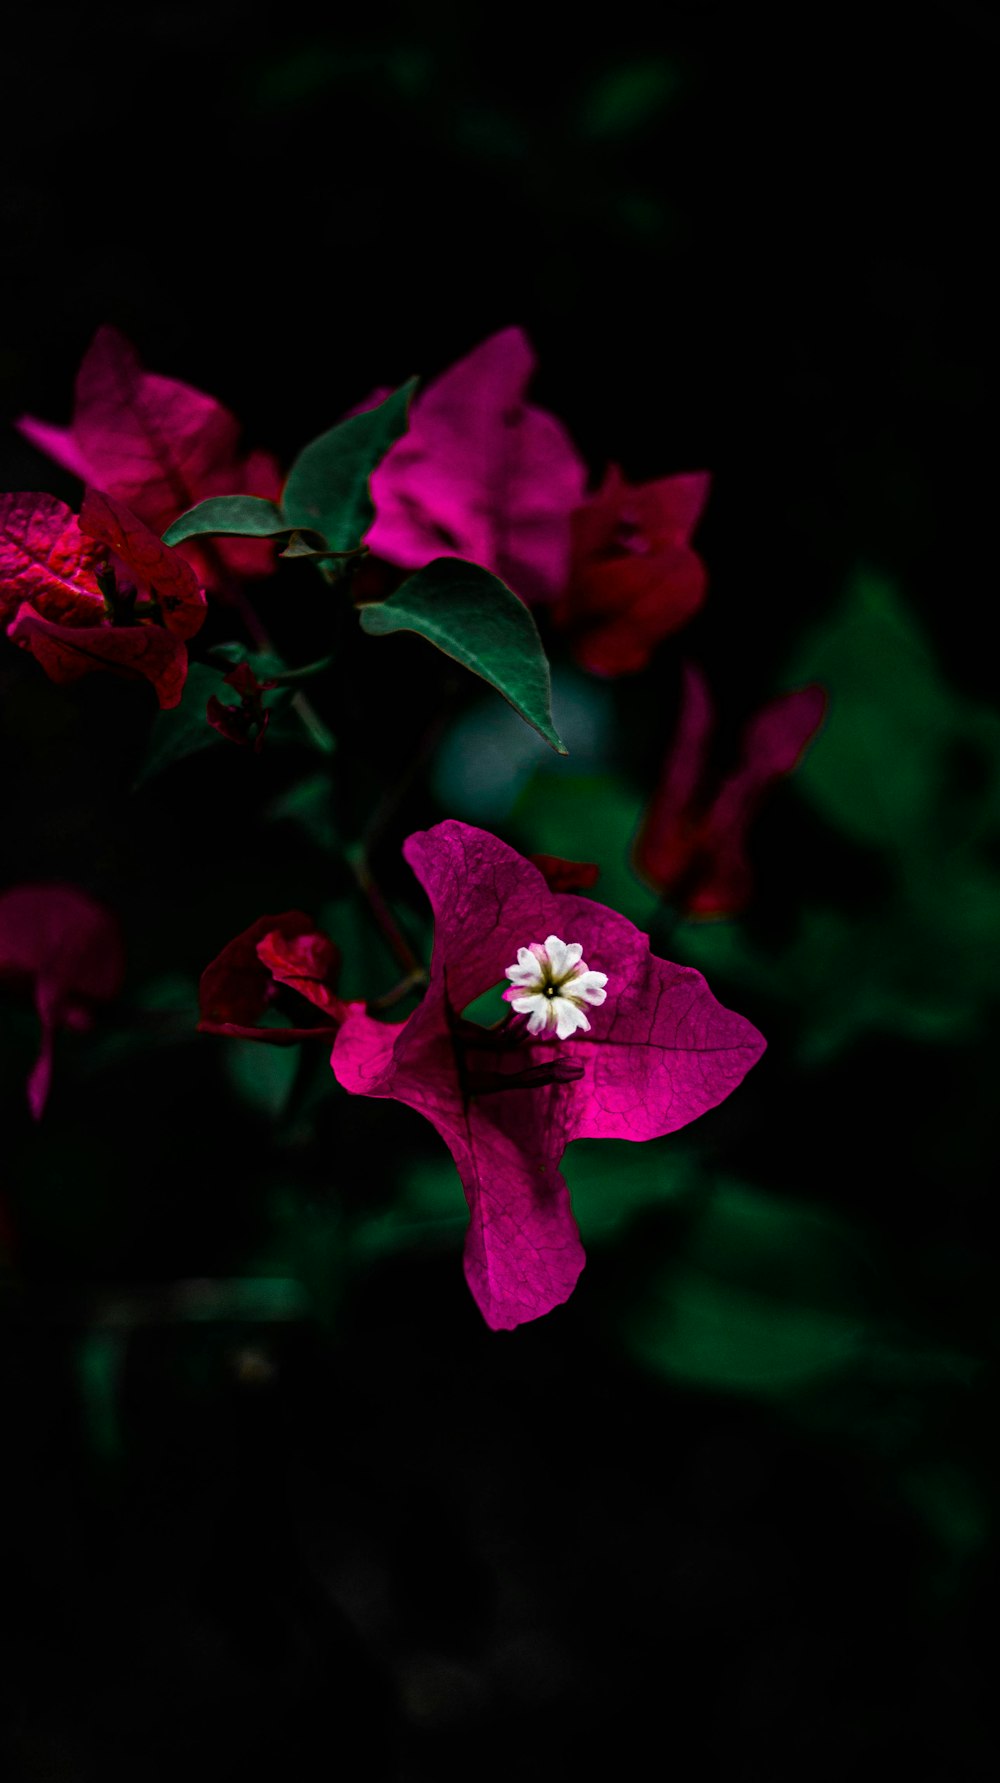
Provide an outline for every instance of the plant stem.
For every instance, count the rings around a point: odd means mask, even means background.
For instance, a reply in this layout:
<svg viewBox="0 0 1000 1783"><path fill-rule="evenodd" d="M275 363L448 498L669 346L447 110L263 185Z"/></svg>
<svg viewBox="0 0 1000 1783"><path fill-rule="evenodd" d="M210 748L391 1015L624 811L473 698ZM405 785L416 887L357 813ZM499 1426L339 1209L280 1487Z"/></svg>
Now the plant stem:
<svg viewBox="0 0 1000 1783"><path fill-rule="evenodd" d="M241 584L229 576L219 552L209 542L202 544L203 553L211 562L216 573L220 589L235 607L254 646L260 653L277 655L272 639ZM321 753L328 755L333 754L334 742L332 735L306 695L297 690L290 701L304 727Z"/></svg>
<svg viewBox="0 0 1000 1783"><path fill-rule="evenodd" d="M349 861L358 886L366 900L375 921L397 961L407 975L418 980L426 980L426 970L407 941L392 912L388 903L374 879L364 858L356 857Z"/></svg>

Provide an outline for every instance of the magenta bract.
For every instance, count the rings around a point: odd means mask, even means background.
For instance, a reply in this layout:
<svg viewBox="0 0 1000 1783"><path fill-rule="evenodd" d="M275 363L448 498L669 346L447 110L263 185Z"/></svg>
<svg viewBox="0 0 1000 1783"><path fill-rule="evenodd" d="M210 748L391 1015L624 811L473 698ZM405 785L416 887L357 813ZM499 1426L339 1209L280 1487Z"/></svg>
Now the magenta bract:
<svg viewBox="0 0 1000 1783"><path fill-rule="evenodd" d="M736 770L720 781L712 781L706 769L715 720L707 685L701 671L689 663L684 668L681 707L676 733L635 845L635 865L643 878L693 916L732 915L744 908L752 892L752 877L746 851L748 832L761 801L773 783L794 770L820 726L826 709L826 692L816 683L777 697L752 717L744 731Z"/></svg>
<svg viewBox="0 0 1000 1783"><path fill-rule="evenodd" d="M401 567L415 569L442 555L463 557L495 573L526 601L551 599L563 589L569 565L571 513L584 496L585 466L560 421L524 399L536 366L525 332L513 326L493 335L434 381L413 401L407 433L392 447L370 482L377 516L366 541L376 555Z"/></svg>
<svg viewBox="0 0 1000 1783"><path fill-rule="evenodd" d="M470 1288L489 1326L505 1330L545 1313L569 1297L585 1259L558 1162L567 1143L576 1137L648 1139L675 1131L725 1098L761 1054L765 1041L747 1020L719 1005L699 972L653 957L647 937L616 912L579 895L551 892L541 872L494 835L449 820L407 839L404 854L430 898L436 924L430 984L419 1009L403 1024L385 1024L350 1004L331 1059L338 1081L355 1093L401 1100L432 1121L454 1156L471 1214L464 1265ZM513 1015L492 1031L463 1020L462 1010L503 979L520 951L551 936L580 946L587 967L608 977L605 1001L587 1009L589 1027L569 1040L530 1037L525 1019Z"/></svg>
<svg viewBox="0 0 1000 1783"><path fill-rule="evenodd" d="M40 1053L28 1081L28 1104L35 1119L41 1118L51 1081L55 1032L58 1028L87 1029L91 1024L91 1005L116 996L124 974L124 956L117 922L110 910L74 886L54 884L20 885L0 894L0 977L31 986L42 1032Z"/></svg>
<svg viewBox="0 0 1000 1783"><path fill-rule="evenodd" d="M234 416L214 398L186 384L145 371L131 344L113 326L100 327L83 359L76 379L73 417L69 427L57 427L26 415L17 424L24 437L83 481L127 504L158 536L186 509L209 496L245 493L276 500L281 488L281 475L272 455L260 451L244 457L239 450L240 427ZM230 577L267 576L273 568L273 549L267 540L219 538L208 548L191 541L182 548L203 584L217 590Z"/></svg>

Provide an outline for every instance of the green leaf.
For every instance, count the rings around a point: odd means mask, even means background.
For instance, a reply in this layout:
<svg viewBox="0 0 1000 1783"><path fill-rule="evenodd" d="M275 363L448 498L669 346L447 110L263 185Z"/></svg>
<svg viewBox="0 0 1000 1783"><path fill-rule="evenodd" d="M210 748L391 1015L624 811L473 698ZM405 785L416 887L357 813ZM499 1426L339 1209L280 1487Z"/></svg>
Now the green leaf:
<svg viewBox="0 0 1000 1783"><path fill-rule="evenodd" d="M868 1351L871 1329L864 1301L864 1264L851 1230L822 1209L779 1200L736 1183L725 1183L709 1196L685 1243L629 1316L625 1336L639 1360L675 1379L712 1389L771 1398L793 1393L855 1367Z"/></svg>
<svg viewBox="0 0 1000 1783"><path fill-rule="evenodd" d="M375 519L369 484L370 478L392 444L406 431L408 405L418 381L413 378L376 407L343 421L306 446L293 463L284 489L282 507L285 529L318 531L332 551L348 551L357 546Z"/></svg>
<svg viewBox="0 0 1000 1783"><path fill-rule="evenodd" d="M363 630L376 637L401 630L413 630L498 690L559 754L567 753L552 723L549 665L531 613L504 583L481 567L457 558L438 558L409 578L387 600L358 609Z"/></svg>
<svg viewBox="0 0 1000 1783"><path fill-rule="evenodd" d="M832 617L810 634L792 667L795 678L820 680L830 691L830 719L796 774L796 786L832 822L854 840L908 857L914 851L940 853L943 827L969 779L967 770L956 770L950 757L957 748L965 748L981 758L985 805L1000 809L1000 724L995 713L962 698L941 675L931 643L891 583L870 573L859 573ZM963 812L962 834L969 833Z"/></svg>
<svg viewBox="0 0 1000 1783"><path fill-rule="evenodd" d="M630 867L631 845L642 811L642 795L619 775L608 773L565 775L539 768L516 802L509 820L512 838L523 854L550 853L567 859L595 861L601 873L593 894L601 903L608 903L640 928L646 929L658 907L657 895L640 882Z"/></svg>
<svg viewBox="0 0 1000 1783"><path fill-rule="evenodd" d="M256 537L270 537L290 531L289 525L275 502L249 495L233 495L207 498L177 518L162 535L164 544L174 546L194 537L213 535Z"/></svg>
<svg viewBox="0 0 1000 1783"><path fill-rule="evenodd" d="M341 847L341 839L333 817L333 794L330 775L320 772L294 784L272 801L264 815L271 821L288 821L294 823L317 847L329 854L338 853Z"/></svg>
<svg viewBox="0 0 1000 1783"><path fill-rule="evenodd" d="M92 1453L100 1464L111 1465L122 1459L124 1444L120 1406L126 1339L120 1331L94 1328L86 1332L80 1341L76 1359L78 1380L83 1402L86 1433Z"/></svg>
<svg viewBox="0 0 1000 1783"><path fill-rule="evenodd" d="M225 1049L225 1067L231 1083L239 1096L252 1110L272 1123L285 1112L299 1065L298 1048L271 1046L245 1040L230 1040Z"/></svg>
<svg viewBox="0 0 1000 1783"><path fill-rule="evenodd" d="M220 735L209 725L206 715L207 702L212 695L222 695L226 693L221 671L202 664L190 663L181 702L175 709L160 712L153 721L148 746L134 783L136 788L171 764L222 741Z"/></svg>
<svg viewBox="0 0 1000 1783"><path fill-rule="evenodd" d="M190 663L181 702L176 708L158 713L152 724L147 750L132 785L137 788L170 765L207 748L221 745L242 755L244 751L221 736L209 723L205 712L209 698L214 694L225 704L237 701L225 683L223 669L200 663ZM262 704L273 715L264 747L270 748L278 744L309 744L324 754L332 753L335 742L311 712L308 722L293 706L293 688L280 686L263 693ZM268 678L267 664L279 661L236 646L217 646L225 662L247 660L260 679ZM237 652L231 659L224 654L229 648Z"/></svg>
<svg viewBox="0 0 1000 1783"><path fill-rule="evenodd" d="M602 74L586 99L583 110L582 123L584 134L597 139L623 137L640 131L663 116L672 106L683 84L679 69L665 58L647 59L626 63Z"/></svg>
<svg viewBox="0 0 1000 1783"><path fill-rule="evenodd" d="M255 651L238 642L221 642L210 647L208 654L213 661L221 663L230 669L244 662L248 664L259 681L270 680L287 673L287 667L282 658L270 653Z"/></svg>

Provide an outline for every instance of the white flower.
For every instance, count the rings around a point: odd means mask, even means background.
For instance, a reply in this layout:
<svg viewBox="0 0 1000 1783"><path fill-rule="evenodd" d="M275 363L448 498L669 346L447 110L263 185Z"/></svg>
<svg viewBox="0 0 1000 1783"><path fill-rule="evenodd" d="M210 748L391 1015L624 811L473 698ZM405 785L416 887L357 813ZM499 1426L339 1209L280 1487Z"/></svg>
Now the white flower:
<svg viewBox="0 0 1000 1783"><path fill-rule="evenodd" d="M600 1006L606 1000L607 975L590 969L582 959L582 944L568 944L552 934L544 942L518 948L517 964L506 968L506 975L520 994L515 997L507 996L513 1010L528 1017L528 1031L532 1036L551 1035L565 1041L577 1030L588 1031L591 1027L582 1005Z"/></svg>

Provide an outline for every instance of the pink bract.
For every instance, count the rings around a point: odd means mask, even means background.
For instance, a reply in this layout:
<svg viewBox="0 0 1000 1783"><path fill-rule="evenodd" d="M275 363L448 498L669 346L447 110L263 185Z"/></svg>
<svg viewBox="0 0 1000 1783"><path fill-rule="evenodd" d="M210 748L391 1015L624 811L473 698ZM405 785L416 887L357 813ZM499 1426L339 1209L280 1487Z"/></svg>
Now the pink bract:
<svg viewBox="0 0 1000 1783"><path fill-rule="evenodd" d="M827 702L824 689L815 683L780 696L762 707L745 726L737 768L720 782L709 778L707 764L715 720L707 685L701 671L689 663L684 668L680 714L674 740L636 842L635 861L641 876L691 916L734 915L744 908L752 892L752 876L747 855L748 832L762 800L775 781L794 770L823 720Z"/></svg>
<svg viewBox="0 0 1000 1783"><path fill-rule="evenodd" d="M124 973L124 957L117 921L108 909L74 886L54 884L28 884L14 887L0 895L0 978L27 983L32 989L42 1032L41 1049L28 1081L28 1103L35 1120L43 1113L51 1082L55 1031L61 1027L85 1031L91 1024L90 1004L112 999L119 991Z"/></svg>
<svg viewBox="0 0 1000 1783"><path fill-rule="evenodd" d="M704 600L706 585L705 567L690 541L708 496L711 478L705 473L684 474L630 486L613 465L600 489L574 513L572 521L572 557L568 587L553 611L553 621L568 633L572 653L585 669L611 677L645 668L656 645L691 619Z"/></svg>
<svg viewBox="0 0 1000 1783"><path fill-rule="evenodd" d="M413 570L442 555L464 557L494 572L527 601L551 599L564 587L570 555L570 515L583 496L586 469L566 430L554 416L524 400L536 363L530 344L522 329L512 326L492 336L430 384L412 403L408 432L391 449L371 480L376 517L366 541L374 553L392 564Z"/></svg>
<svg viewBox="0 0 1000 1783"><path fill-rule="evenodd" d="M671 1133L722 1101L761 1054L765 1041L747 1020L719 1005L699 972L653 957L647 937L619 914L582 896L552 892L539 870L492 834L449 820L409 838L403 852L429 897L437 921L430 982L421 1007L402 1025L377 1022L358 1004L350 1005L333 1049L332 1066L341 1085L356 1093L400 1100L430 1119L452 1152L472 1215L464 1253L467 1280L486 1322L505 1330L542 1315L569 1298L585 1259L558 1162L567 1143L579 1137L643 1140ZM463 1020L461 1011L502 979L520 949L551 934L582 945L587 966L608 975L606 1002L588 1010L591 1028L566 1042L531 1038L519 1016L490 1031Z"/></svg>
<svg viewBox="0 0 1000 1783"><path fill-rule="evenodd" d="M184 383L145 371L132 345L113 326L99 328L85 355L76 378L73 417L69 427L59 427L25 415L17 424L23 435L72 474L124 503L159 536L182 512L211 495L248 493L276 500L282 481L277 463L268 452L239 453L239 422L218 400ZM265 576L273 570L273 549L267 541L221 538L207 547L191 541L182 548L203 583L217 591L231 577Z"/></svg>

